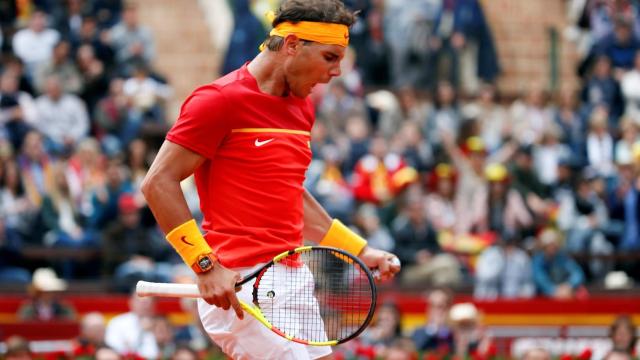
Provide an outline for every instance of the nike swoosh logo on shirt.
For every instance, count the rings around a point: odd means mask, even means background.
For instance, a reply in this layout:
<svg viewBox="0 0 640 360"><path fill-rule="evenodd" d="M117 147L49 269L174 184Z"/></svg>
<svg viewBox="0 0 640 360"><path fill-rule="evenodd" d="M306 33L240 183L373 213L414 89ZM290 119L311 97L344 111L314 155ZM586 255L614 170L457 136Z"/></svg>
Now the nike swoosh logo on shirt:
<svg viewBox="0 0 640 360"><path fill-rule="evenodd" d="M256 147L260 147L267 144L272 141L276 139L272 138L267 140L261 141L258 139L256 139L254 144L255 144Z"/></svg>

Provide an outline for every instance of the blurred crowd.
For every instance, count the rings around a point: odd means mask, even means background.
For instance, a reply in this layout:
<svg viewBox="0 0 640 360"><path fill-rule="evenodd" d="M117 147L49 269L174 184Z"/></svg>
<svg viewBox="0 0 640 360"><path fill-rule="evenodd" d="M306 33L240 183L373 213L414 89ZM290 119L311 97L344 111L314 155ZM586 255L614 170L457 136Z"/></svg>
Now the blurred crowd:
<svg viewBox="0 0 640 360"><path fill-rule="evenodd" d="M476 299L535 297L586 298L590 284L625 290L640 278L640 30L639 3L631 0L566 1L575 23L565 33L582 50L579 87L563 84L553 93L541 82L527 83L519 94L501 94L495 83L501 70L491 30L478 0L347 0L347 4L360 11L339 78L314 90L318 118L312 134L313 157L305 184L332 216L352 226L376 247L396 253L404 266L398 283L418 289L441 286L472 287ZM173 281L184 267L158 230L139 190L140 184L172 120L167 118L166 103L173 89L153 67L155 54L153 33L139 22L137 6L121 0L23 0L0 2L0 283L35 284L38 267L70 281L81 279L108 279L113 289L127 291L136 280ZM431 310L447 305L447 312L429 315L430 324L409 339L398 336L398 308L384 305L375 324L363 337L364 344L384 344L387 359L404 359L414 351L444 347L461 355L473 348L491 351L491 344L462 320L475 319L478 311L471 303L449 310L450 294L430 295ZM236 20L222 71L229 72L253 57L267 32L262 16L253 10L265 1L238 0L229 2ZM161 339L170 323L149 313L135 318L145 320L132 327L126 317L110 323L131 331L141 327L154 336L153 354L168 354ZM108 349L92 344L112 360L131 349L110 338L106 329ZM202 217L191 179L182 184L194 218ZM61 258L34 256L34 247L60 251ZM186 359L194 354L175 346L167 357ZM84 317L85 321L105 324L98 314ZM369 345L344 351L369 351ZM462 323L442 330L441 323ZM140 307L132 298L132 314ZM31 312L49 307L32 305ZM145 347L143 336L135 346Z"/></svg>

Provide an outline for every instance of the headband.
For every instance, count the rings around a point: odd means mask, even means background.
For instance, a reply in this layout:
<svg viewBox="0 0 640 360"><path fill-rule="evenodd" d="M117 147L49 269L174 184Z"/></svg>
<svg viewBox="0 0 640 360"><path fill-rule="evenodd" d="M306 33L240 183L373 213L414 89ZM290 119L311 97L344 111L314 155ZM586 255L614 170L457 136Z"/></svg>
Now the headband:
<svg viewBox="0 0 640 360"><path fill-rule="evenodd" d="M295 35L299 38L304 40L316 42L329 45L337 45L345 47L349 44L349 30L348 26L342 24L306 21L301 21L296 23L288 22L283 22L277 25L270 33L271 36L279 36L284 38L288 35ZM263 49L264 45L260 48Z"/></svg>

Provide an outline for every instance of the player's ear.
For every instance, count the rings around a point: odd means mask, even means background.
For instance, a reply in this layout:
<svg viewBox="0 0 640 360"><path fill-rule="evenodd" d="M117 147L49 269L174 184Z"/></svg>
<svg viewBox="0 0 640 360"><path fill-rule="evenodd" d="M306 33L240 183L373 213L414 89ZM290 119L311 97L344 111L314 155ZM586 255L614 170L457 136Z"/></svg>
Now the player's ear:
<svg viewBox="0 0 640 360"><path fill-rule="evenodd" d="M286 50L288 55L294 55L298 52L299 48L299 47L303 45L302 41L295 35L291 34L290 34L285 37L284 42L285 42L284 46Z"/></svg>

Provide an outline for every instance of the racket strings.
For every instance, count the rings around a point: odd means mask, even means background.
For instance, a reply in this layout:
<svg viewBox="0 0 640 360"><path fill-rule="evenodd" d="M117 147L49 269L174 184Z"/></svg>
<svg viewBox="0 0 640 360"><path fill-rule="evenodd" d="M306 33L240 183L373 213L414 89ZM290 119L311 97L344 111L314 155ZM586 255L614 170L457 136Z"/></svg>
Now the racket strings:
<svg viewBox="0 0 640 360"><path fill-rule="evenodd" d="M290 266L279 263L271 267L263 274L257 287L257 302L266 319L279 330L302 341L319 342L344 339L350 336L365 323L372 304L372 285L364 271L359 264L343 254L327 249L314 249L300 254L298 265Z"/></svg>

